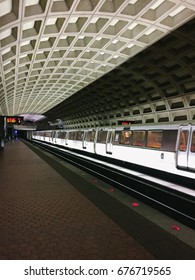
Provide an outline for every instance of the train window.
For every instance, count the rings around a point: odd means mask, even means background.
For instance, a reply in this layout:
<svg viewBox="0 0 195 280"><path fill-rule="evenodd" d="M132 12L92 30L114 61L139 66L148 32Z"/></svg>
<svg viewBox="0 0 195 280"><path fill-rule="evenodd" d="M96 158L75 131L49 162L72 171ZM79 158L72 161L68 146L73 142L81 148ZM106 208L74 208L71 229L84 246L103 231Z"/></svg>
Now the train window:
<svg viewBox="0 0 195 280"><path fill-rule="evenodd" d="M159 149L161 148L162 141L163 131L148 131L147 140L147 147Z"/></svg>
<svg viewBox="0 0 195 280"><path fill-rule="evenodd" d="M85 137L87 142L90 142L91 132L92 131L89 131L87 132Z"/></svg>
<svg viewBox="0 0 195 280"><path fill-rule="evenodd" d="M121 131L115 131L113 144L116 144L114 145L119 144L120 137Z"/></svg>
<svg viewBox="0 0 195 280"><path fill-rule="evenodd" d="M63 139L65 139L66 132L62 131L59 131L58 134L58 138Z"/></svg>
<svg viewBox="0 0 195 280"><path fill-rule="evenodd" d="M72 131L70 132L69 133L69 139L72 140L74 139L74 132Z"/></svg>
<svg viewBox="0 0 195 280"><path fill-rule="evenodd" d="M189 132L187 130L183 130L180 132L179 147L179 151L186 151L187 147L188 139Z"/></svg>
<svg viewBox="0 0 195 280"><path fill-rule="evenodd" d="M75 131L74 130L73 134L72 138L73 136L72 140L76 140L77 136L77 132Z"/></svg>
<svg viewBox="0 0 195 280"><path fill-rule="evenodd" d="M106 143L107 133L107 131L100 130L99 132L98 130L97 142L100 143Z"/></svg>
<svg viewBox="0 0 195 280"><path fill-rule="evenodd" d="M191 152L195 152L195 131L193 131L191 145Z"/></svg>
<svg viewBox="0 0 195 280"><path fill-rule="evenodd" d="M132 144L134 146L143 146L141 147L145 146L145 141L146 131L133 131L133 135Z"/></svg>
<svg viewBox="0 0 195 280"><path fill-rule="evenodd" d="M74 131L73 134L73 140L77 140L77 136L78 132L76 131Z"/></svg>
<svg viewBox="0 0 195 280"><path fill-rule="evenodd" d="M62 132L61 137L63 139L67 138L66 137L66 132Z"/></svg>
<svg viewBox="0 0 195 280"><path fill-rule="evenodd" d="M89 131L87 132L86 141L89 142L93 142L95 138L95 130L91 131Z"/></svg>
<svg viewBox="0 0 195 280"><path fill-rule="evenodd" d="M76 131L72 132L72 140L75 140L76 138L76 132L74 132Z"/></svg>
<svg viewBox="0 0 195 280"><path fill-rule="evenodd" d="M76 134L76 140L82 141L84 132L82 131L78 131Z"/></svg>
<svg viewBox="0 0 195 280"><path fill-rule="evenodd" d="M90 142L91 140L93 142L95 139L96 131L94 129L91 134Z"/></svg>
<svg viewBox="0 0 195 280"><path fill-rule="evenodd" d="M78 140L82 141L84 136L84 131L80 131L80 139Z"/></svg>
<svg viewBox="0 0 195 280"><path fill-rule="evenodd" d="M122 131L120 137L119 143L125 145L129 145L130 143L130 139L132 132L130 131Z"/></svg>
<svg viewBox="0 0 195 280"><path fill-rule="evenodd" d="M177 138L178 130L163 130L163 137L161 146L161 150L172 152L176 151L175 150Z"/></svg>

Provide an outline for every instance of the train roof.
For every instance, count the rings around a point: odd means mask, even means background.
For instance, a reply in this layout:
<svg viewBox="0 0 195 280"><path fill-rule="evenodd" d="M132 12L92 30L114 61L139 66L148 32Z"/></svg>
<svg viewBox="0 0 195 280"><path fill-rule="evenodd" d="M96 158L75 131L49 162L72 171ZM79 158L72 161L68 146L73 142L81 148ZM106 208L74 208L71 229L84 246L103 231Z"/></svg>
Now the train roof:
<svg viewBox="0 0 195 280"><path fill-rule="evenodd" d="M80 128L74 128L70 129L70 128L57 129L39 130L42 131L65 131L87 131L99 129L100 130L114 129L121 130L129 130L127 129L135 130L140 129L142 130L147 129L145 130L154 129L165 129L169 130L174 129L178 129L180 126L195 125L195 121L191 121L193 122L178 122L160 123L156 123L150 124L152 123L144 124L136 124L136 123L125 125L106 126L102 127L98 127Z"/></svg>

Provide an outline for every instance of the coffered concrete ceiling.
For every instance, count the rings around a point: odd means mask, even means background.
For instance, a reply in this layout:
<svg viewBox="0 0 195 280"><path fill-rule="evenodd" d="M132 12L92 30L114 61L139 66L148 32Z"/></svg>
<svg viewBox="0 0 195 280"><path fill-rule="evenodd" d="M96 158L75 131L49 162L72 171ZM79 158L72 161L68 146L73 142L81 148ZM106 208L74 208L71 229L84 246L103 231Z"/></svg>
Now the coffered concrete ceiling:
<svg viewBox="0 0 195 280"><path fill-rule="evenodd" d="M190 0L0 0L0 93L0 115L43 114L50 111L55 106L94 82L125 62L181 26L190 21L195 16L195 0ZM137 77L134 82L134 91L139 90L138 84L139 80L139 66L142 75L145 67L137 65ZM153 70L147 64L148 82ZM169 70L172 62L166 62L166 66ZM101 95L94 95L94 99L101 98ZM119 79L120 88L124 88L125 84L121 84ZM163 77L159 80L163 85ZM180 76L179 71L175 76ZM130 70L133 76L134 70ZM147 83L143 86L147 89Z"/></svg>
<svg viewBox="0 0 195 280"><path fill-rule="evenodd" d="M154 44L128 60L100 78L52 109L47 112L47 116L51 119L58 119L65 120L64 125L71 127L81 127L111 125L115 125L119 119L126 119L138 123L179 122L195 122L195 19L193 19L181 27L170 33Z"/></svg>

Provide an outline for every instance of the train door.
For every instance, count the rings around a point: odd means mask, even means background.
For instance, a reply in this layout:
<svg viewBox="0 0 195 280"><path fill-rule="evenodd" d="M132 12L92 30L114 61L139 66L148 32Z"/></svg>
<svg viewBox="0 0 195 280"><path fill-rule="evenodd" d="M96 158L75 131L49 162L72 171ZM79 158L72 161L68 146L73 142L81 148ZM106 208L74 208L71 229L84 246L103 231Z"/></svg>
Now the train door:
<svg viewBox="0 0 195 280"><path fill-rule="evenodd" d="M180 168L185 169L192 168L194 158L193 156L193 152L191 152L192 139L193 131L195 128L190 125L186 126L181 126L179 129L178 139L177 150L177 167Z"/></svg>
<svg viewBox="0 0 195 280"><path fill-rule="evenodd" d="M52 131L51 136L51 143L54 143L55 133L55 131Z"/></svg>
<svg viewBox="0 0 195 280"><path fill-rule="evenodd" d="M57 142L57 140L59 131L55 131L55 139L54 137L55 141L55 145Z"/></svg>
<svg viewBox="0 0 195 280"><path fill-rule="evenodd" d="M190 170L194 170L195 172L195 126L192 126L191 132L190 143L189 151L188 160L188 167Z"/></svg>
<svg viewBox="0 0 195 280"><path fill-rule="evenodd" d="M69 131L66 131L65 141L65 145L68 145L69 133Z"/></svg>
<svg viewBox="0 0 195 280"><path fill-rule="evenodd" d="M59 136L61 140L61 144L64 145L65 145L66 133L65 131L61 131Z"/></svg>
<svg viewBox="0 0 195 280"><path fill-rule="evenodd" d="M92 134L93 148L93 153L97 154L96 153L96 149L98 134L99 128L97 128L93 130Z"/></svg>
<svg viewBox="0 0 195 280"><path fill-rule="evenodd" d="M83 139L82 148L85 149L86 149L86 143L87 141L86 140L88 131L84 131Z"/></svg>
<svg viewBox="0 0 195 280"><path fill-rule="evenodd" d="M113 139L114 131L113 129L109 129L107 133L106 148L106 153L111 154L112 154L113 144Z"/></svg>

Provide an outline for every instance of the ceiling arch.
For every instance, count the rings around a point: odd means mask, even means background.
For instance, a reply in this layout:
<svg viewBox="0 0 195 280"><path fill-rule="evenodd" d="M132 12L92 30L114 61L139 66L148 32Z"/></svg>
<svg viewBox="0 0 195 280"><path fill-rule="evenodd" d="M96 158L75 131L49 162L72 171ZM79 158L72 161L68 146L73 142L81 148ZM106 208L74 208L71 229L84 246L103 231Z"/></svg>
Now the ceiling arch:
<svg viewBox="0 0 195 280"><path fill-rule="evenodd" d="M63 101L69 98L123 63L156 42L194 17L195 9L194 1L190 0L83 0L0 0L0 7L0 111L0 115L44 114ZM140 66L144 83L137 85L138 69L131 69L135 74L127 72L133 76L132 82L135 92L140 92L141 87L148 89L147 75L143 73L144 68ZM108 103L97 110L101 114L106 110L110 110ZM153 88L158 81L163 85L163 81L159 79L153 81ZM167 61L166 67L170 70L171 66ZM112 109L115 109L115 103L111 101ZM122 106L124 101L119 98ZM184 61L178 61L179 66ZM104 99L109 97L99 96ZM91 106L89 101L87 106ZM80 117L80 113L75 115Z"/></svg>

